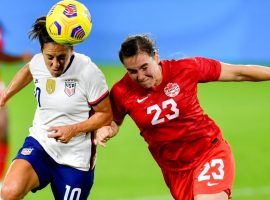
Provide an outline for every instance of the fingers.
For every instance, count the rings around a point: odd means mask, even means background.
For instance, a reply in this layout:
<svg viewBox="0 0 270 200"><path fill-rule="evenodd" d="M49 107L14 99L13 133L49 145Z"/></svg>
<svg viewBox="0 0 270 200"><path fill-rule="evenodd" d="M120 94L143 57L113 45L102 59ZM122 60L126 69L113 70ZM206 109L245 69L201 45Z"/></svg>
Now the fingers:
<svg viewBox="0 0 270 200"><path fill-rule="evenodd" d="M61 136L61 133L56 130L58 129L56 129L52 127L53 128L49 128L48 131L53 133L49 134L48 133L48 137L51 138L57 138Z"/></svg>
<svg viewBox="0 0 270 200"><path fill-rule="evenodd" d="M106 142L111 138L107 137L104 138L100 136L96 136L95 140L94 138L94 143L95 145L99 145L103 147L106 147Z"/></svg>
<svg viewBox="0 0 270 200"><path fill-rule="evenodd" d="M119 131L119 127L113 120L110 127L110 131L109 129L110 133L110 137L114 137L118 132Z"/></svg>
<svg viewBox="0 0 270 200"><path fill-rule="evenodd" d="M94 143L96 146L99 145L103 147L106 147L106 144L105 143L100 141L101 140L95 139L94 138Z"/></svg>
<svg viewBox="0 0 270 200"><path fill-rule="evenodd" d="M49 134L48 133L48 138L54 138L57 142L66 143L68 142L63 138L63 135L59 132L58 132L57 128L53 127L52 127L47 130L53 133Z"/></svg>
<svg viewBox="0 0 270 200"><path fill-rule="evenodd" d="M111 127L110 126L107 126L103 127L97 130L97 132L95 134L95 140L94 140L96 145L99 145L103 147L106 147L106 144L105 143L111 138L110 135L111 131Z"/></svg>
<svg viewBox="0 0 270 200"><path fill-rule="evenodd" d="M53 134L48 134L48 137L51 138L57 138L61 137L61 134L57 133L51 133Z"/></svg>

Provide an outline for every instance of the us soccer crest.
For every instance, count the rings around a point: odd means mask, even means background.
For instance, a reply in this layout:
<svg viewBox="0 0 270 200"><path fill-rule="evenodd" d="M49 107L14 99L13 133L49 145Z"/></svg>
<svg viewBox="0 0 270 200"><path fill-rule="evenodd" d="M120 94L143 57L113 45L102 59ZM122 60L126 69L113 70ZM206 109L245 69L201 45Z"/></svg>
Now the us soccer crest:
<svg viewBox="0 0 270 200"><path fill-rule="evenodd" d="M168 83L164 89L165 94L170 97L174 97L178 95L180 92L180 86L176 83Z"/></svg>
<svg viewBox="0 0 270 200"><path fill-rule="evenodd" d="M65 80L65 88L64 90L65 92L69 97L75 94L76 86L76 80L70 79L69 80Z"/></svg>
<svg viewBox="0 0 270 200"><path fill-rule="evenodd" d="M34 149L32 148L23 148L21 152L22 155L30 155Z"/></svg>
<svg viewBox="0 0 270 200"><path fill-rule="evenodd" d="M46 86L46 90L48 94L52 94L55 90L56 85L56 81L52 79L47 79Z"/></svg>

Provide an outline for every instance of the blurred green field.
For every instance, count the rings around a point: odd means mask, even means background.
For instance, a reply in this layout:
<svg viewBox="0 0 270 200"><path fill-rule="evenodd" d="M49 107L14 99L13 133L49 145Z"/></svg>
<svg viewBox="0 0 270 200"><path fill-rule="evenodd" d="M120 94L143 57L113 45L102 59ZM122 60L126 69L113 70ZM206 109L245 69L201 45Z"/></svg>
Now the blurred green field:
<svg viewBox="0 0 270 200"><path fill-rule="evenodd" d="M234 189L234 200L270 200L270 149L269 145L270 139L270 82L252 83L213 83L201 84L199 88L199 94L201 103L205 110L219 125L223 131L223 135L231 144L236 160L236 177ZM99 147L98 152L97 164L95 174L95 183L91 192L90 198L96 200L167 200L171 199L169 192L163 181L160 170L151 157L146 144L140 136L138 130L132 121L127 117L119 133L120 134L108 143L106 148ZM12 99L8 104L10 123L10 140L11 150L9 158L9 164L14 156L28 134L28 129L32 121L36 105L33 93L33 84L31 84ZM104 73L110 86L125 73L124 69L119 67L101 67ZM34 194L30 194L26 196L26 200L38 200L53 199L49 186L47 188ZM20 68L15 65L9 67L5 66L0 69L6 83L10 81L12 77Z"/></svg>

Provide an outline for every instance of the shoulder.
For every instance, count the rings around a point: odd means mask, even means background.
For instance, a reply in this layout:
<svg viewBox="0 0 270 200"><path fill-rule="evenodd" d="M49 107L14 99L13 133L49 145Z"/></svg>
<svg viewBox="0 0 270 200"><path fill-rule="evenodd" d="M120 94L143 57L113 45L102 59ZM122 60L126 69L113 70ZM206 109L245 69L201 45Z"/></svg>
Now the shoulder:
<svg viewBox="0 0 270 200"><path fill-rule="evenodd" d="M78 53L74 53L74 59L71 67L71 71L68 73L76 74L76 76L78 76L81 82L89 87L93 88L94 87L98 87L103 86L107 88L107 84L105 76L99 67L87 56L83 54Z"/></svg>
<svg viewBox="0 0 270 200"><path fill-rule="evenodd" d="M84 63L85 64L91 62L91 61L90 57L84 54L79 53L75 52L73 54L75 57L76 61L81 62L79 63Z"/></svg>
<svg viewBox="0 0 270 200"><path fill-rule="evenodd" d="M74 53L74 63L78 69L78 70L83 71L83 73L91 72L92 73L97 71L101 71L100 70L97 65L93 62L89 56L75 52Z"/></svg>
<svg viewBox="0 0 270 200"><path fill-rule="evenodd" d="M29 68L32 74L35 72L40 71L45 67L41 67L44 65L45 65L44 59L42 53L37 53L39 54L35 54L32 58L29 63Z"/></svg>
<svg viewBox="0 0 270 200"><path fill-rule="evenodd" d="M188 58L177 59L167 60L162 60L161 63L162 68L164 72L163 72L165 76L171 77L172 76L177 76L180 74L184 75L183 74L194 71L194 68L195 70L197 64L196 57L192 57Z"/></svg>
<svg viewBox="0 0 270 200"><path fill-rule="evenodd" d="M199 57L194 57L186 58L179 60L175 61L171 61L171 69L174 73L172 74L183 74L183 76L188 77L191 79L201 82L208 82L214 80L216 80L218 76L219 77L221 65L219 61L214 59L203 57L201 57L197 56Z"/></svg>
<svg viewBox="0 0 270 200"><path fill-rule="evenodd" d="M119 80L119 81L114 84L111 90L111 92L115 94L115 93L119 93L123 94L127 93L130 89L129 89L133 84L134 86L134 84L130 78L129 77L127 73Z"/></svg>
<svg viewBox="0 0 270 200"><path fill-rule="evenodd" d="M177 59L167 60L162 60L161 62L163 65L171 67L173 69L180 69L180 67L183 68L189 68L187 67L192 66L197 64L199 63L197 63L200 58L201 57L190 57L188 58Z"/></svg>
<svg viewBox="0 0 270 200"><path fill-rule="evenodd" d="M42 53L37 53L39 54L35 54L32 58L30 62L31 63L32 62L41 61L39 60L44 60Z"/></svg>
<svg viewBox="0 0 270 200"><path fill-rule="evenodd" d="M202 57L196 56L198 57L181 58L183 59L173 60L162 60L161 64L168 68L170 68L171 71L180 71L190 69L195 69L198 67L203 66L209 64L219 64L220 62L216 60L208 58Z"/></svg>

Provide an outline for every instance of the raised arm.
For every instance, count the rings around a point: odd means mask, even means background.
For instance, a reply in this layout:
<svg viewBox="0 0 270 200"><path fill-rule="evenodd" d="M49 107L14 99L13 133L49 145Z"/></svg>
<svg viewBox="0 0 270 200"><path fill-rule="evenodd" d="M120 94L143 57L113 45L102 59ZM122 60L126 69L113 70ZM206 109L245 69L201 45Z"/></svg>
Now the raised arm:
<svg viewBox="0 0 270 200"><path fill-rule="evenodd" d="M33 80L33 78L29 68L29 64L26 64L24 67L19 70L7 88L3 93L0 98L0 107L3 107L12 96L13 96L26 86Z"/></svg>
<svg viewBox="0 0 270 200"><path fill-rule="evenodd" d="M31 54L27 52L26 52L22 54L17 56L18 55L14 55L8 54L2 51L1 53L0 51L0 60L6 62L19 62L24 61L22 62L27 62L32 58L32 54Z"/></svg>
<svg viewBox="0 0 270 200"><path fill-rule="evenodd" d="M270 67L263 66L257 65L239 65L233 64L221 63L221 74L219 78L219 81L263 81L270 80Z"/></svg>

